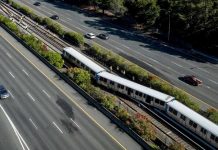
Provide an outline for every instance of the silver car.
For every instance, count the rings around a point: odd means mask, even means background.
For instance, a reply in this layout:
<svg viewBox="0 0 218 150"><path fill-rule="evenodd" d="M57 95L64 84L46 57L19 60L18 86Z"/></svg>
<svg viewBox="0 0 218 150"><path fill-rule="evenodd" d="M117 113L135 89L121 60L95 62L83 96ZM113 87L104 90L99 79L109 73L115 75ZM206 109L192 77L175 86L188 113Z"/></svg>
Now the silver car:
<svg viewBox="0 0 218 150"><path fill-rule="evenodd" d="M8 98L10 95L6 88L2 85L0 85L0 98L3 99Z"/></svg>

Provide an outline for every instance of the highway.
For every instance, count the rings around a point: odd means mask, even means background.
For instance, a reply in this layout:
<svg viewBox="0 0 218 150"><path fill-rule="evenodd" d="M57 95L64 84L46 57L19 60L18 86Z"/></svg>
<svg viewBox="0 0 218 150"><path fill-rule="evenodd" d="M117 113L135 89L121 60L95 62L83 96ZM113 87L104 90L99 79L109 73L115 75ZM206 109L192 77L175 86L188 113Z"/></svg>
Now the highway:
<svg viewBox="0 0 218 150"><path fill-rule="evenodd" d="M46 1L40 1L42 2L41 6L34 6L33 4L36 0L19 0L19 2L28 6L35 10L39 15L46 16L50 16L54 14L58 14L60 18L58 22L62 24L67 28L84 34L90 32L97 34L106 32L110 35L110 39L106 41L97 38L93 40L103 46L125 57L144 68L152 72L166 80L172 84L177 86L203 101L208 104L218 109L217 93L218 85L218 68L217 61L211 59L207 57L203 57L189 52L189 50L182 50L178 48L171 47L165 44L158 41L151 40L150 38L138 35L132 31L121 28L97 17L91 14L85 13L79 9L62 3L58 1L52 2ZM198 87L194 87L183 82L177 78L185 75L196 75L199 79L203 81L203 85ZM88 44L92 42L91 40L87 40ZM18 2L17 0L14 1Z"/></svg>
<svg viewBox="0 0 218 150"><path fill-rule="evenodd" d="M0 130L1 134L0 145L0 150L25 150L68 150L72 149L79 150L79 149L86 150L91 150L89 149L98 150L108 149L120 150L124 148L99 127L73 103L69 99L68 97L59 90L49 81L10 45L1 36L0 39L0 80L0 84L2 84L9 90L10 98L0 101L0 113L1 125ZM6 116L10 117L8 120Z"/></svg>

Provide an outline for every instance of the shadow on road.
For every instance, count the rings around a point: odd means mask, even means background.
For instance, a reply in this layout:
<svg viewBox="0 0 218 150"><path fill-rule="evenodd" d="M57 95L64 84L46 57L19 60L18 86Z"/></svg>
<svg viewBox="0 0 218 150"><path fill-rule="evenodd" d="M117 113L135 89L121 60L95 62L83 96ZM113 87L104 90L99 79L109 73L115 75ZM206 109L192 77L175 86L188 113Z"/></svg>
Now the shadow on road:
<svg viewBox="0 0 218 150"><path fill-rule="evenodd" d="M71 105L69 104L63 99L59 97L58 98L56 102L60 107L63 111L68 117L73 119L74 121L75 118L73 109Z"/></svg>

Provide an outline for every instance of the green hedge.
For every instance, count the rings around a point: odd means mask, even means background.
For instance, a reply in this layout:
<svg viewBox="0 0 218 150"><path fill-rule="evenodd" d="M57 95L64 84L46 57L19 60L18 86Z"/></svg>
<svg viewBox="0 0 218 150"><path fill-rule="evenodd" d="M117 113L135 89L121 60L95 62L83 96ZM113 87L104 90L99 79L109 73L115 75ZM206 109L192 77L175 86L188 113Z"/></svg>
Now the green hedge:
<svg viewBox="0 0 218 150"><path fill-rule="evenodd" d="M64 39L69 42L72 43L73 43L77 46L80 46L84 45L84 39L83 35L75 32L66 32L64 35Z"/></svg>
<svg viewBox="0 0 218 150"><path fill-rule="evenodd" d="M61 68L63 67L64 61L59 53L49 50L48 49L46 45L41 41L34 37L33 35L25 34L20 31L19 30L16 24L11 21L11 20L7 18L2 15L0 15L0 23L3 23L5 25L13 32L19 37L30 47L36 51L42 56L48 60L50 64L51 64L55 66L60 69Z"/></svg>

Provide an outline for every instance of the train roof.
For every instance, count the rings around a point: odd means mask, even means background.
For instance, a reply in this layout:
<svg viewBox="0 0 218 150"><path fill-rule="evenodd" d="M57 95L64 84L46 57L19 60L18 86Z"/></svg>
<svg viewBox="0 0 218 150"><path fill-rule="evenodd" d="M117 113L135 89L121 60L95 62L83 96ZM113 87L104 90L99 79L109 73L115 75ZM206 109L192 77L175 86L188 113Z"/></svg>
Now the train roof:
<svg viewBox="0 0 218 150"><path fill-rule="evenodd" d="M81 62L87 67L89 68L96 73L98 73L102 71L105 71L105 69L99 65L97 64L93 61L82 54L76 50L71 47L67 47L63 49L65 51L75 58Z"/></svg>
<svg viewBox="0 0 218 150"><path fill-rule="evenodd" d="M189 108L183 104L175 100L175 101L168 102L168 105L179 112L180 113L182 114L196 123L208 131L209 131L214 134L214 135L218 137L218 125L217 125L211 121L202 116L196 112Z"/></svg>
<svg viewBox="0 0 218 150"><path fill-rule="evenodd" d="M98 74L100 76L104 78L106 78L110 80L123 85L130 88L138 91L145 94L158 99L165 102L168 102L174 99L174 97L168 95L152 89L147 87L134 82L118 76L107 72L102 72Z"/></svg>

